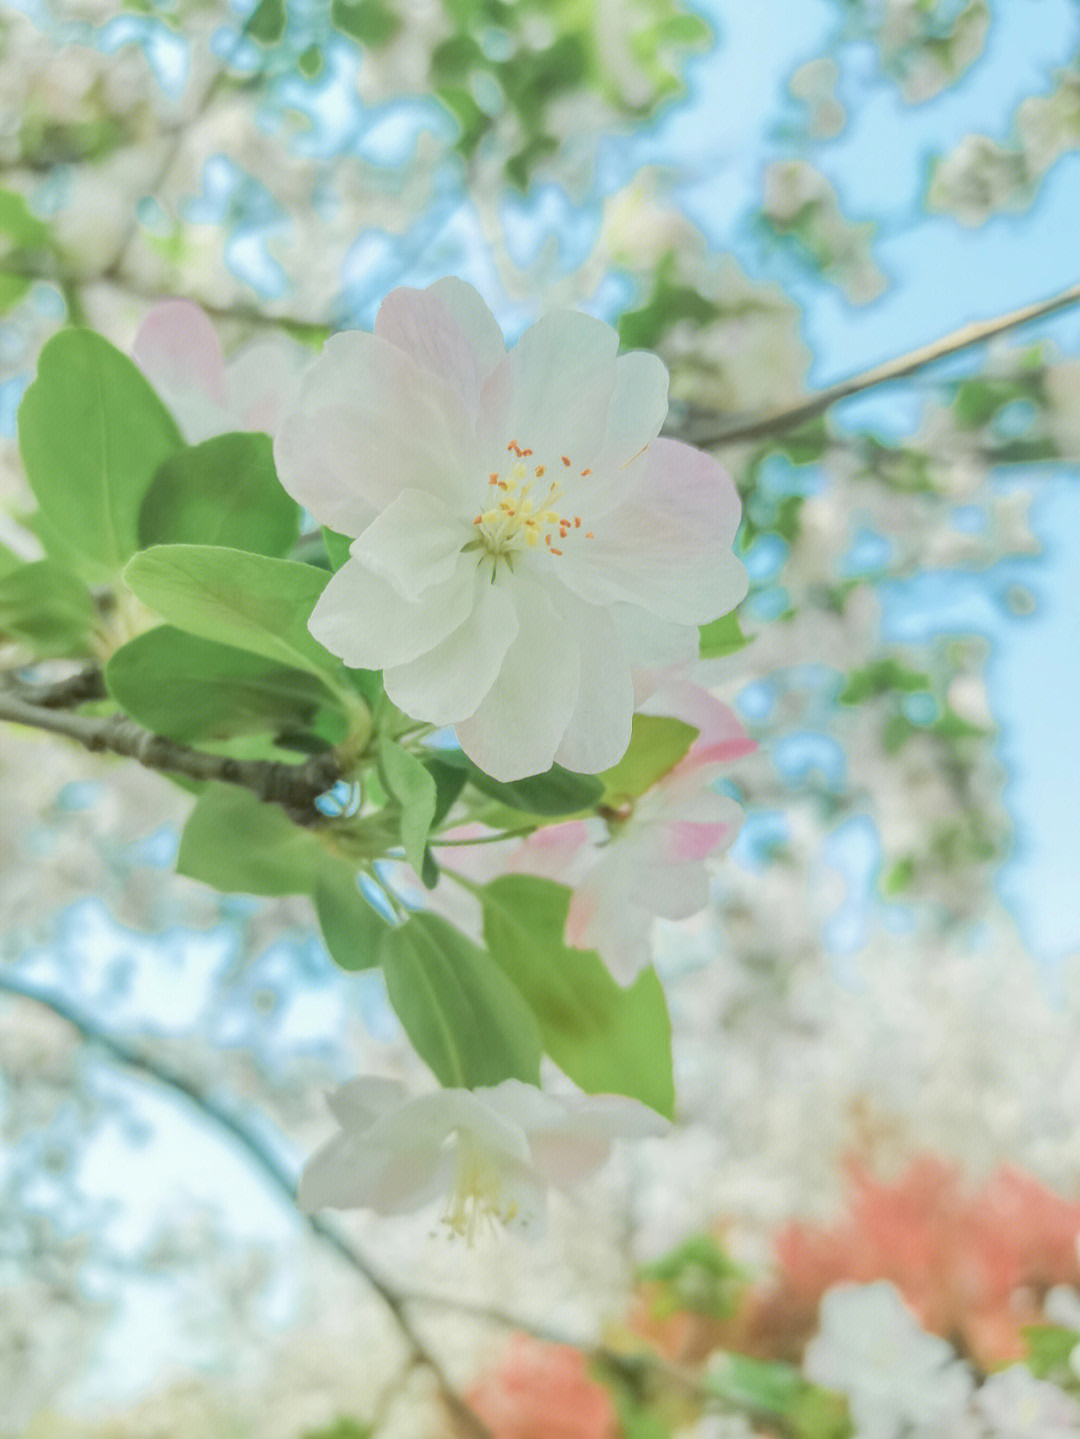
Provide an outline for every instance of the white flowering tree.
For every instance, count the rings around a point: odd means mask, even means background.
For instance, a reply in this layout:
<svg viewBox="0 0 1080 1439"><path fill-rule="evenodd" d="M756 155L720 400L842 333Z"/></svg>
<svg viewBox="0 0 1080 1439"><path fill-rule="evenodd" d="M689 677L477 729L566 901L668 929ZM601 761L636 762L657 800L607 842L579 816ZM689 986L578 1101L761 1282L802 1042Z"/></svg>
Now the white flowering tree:
<svg viewBox="0 0 1080 1439"><path fill-rule="evenodd" d="M865 1134L910 1125L941 1065L861 1032L824 993L820 852L870 810L878 838L874 903L902 908L920 964L899 980L887 945L876 973L898 990L959 959L972 920L994 925L1000 967L1019 949L991 886L1008 841L978 639L889 643L879 623L883 586L933 569L984 567L1033 550L1022 499L989 483L994 467L1080 461L1074 357L997 338L1080 302L1077 285L1023 306L1010 292L963 329L815 391L794 297L809 282L860 307L890 289L871 222L850 220L815 155L848 125L840 62L823 53L787 75L794 138L770 146L750 209L761 274L694 227L663 164L631 150L721 52L709 22L672 0L586 5L490 0L261 0L255 5L22 6L3 19L0 219L5 509L0 518L0 700L11 849L1 1062L6 1063L3 1271L17 1296L0 1328L0 1438L69 1432L50 1409L58 1367L80 1372L109 1313L105 1224L81 1200L73 1156L123 1103L79 1068L88 1052L185 1100L257 1168L312 1241L362 1275L405 1343L405 1368L346 1383L347 1344L310 1411L272 1424L248 1394L230 1418L174 1393L169 1432L360 1436L395 1431L390 1402L415 1365L434 1377L436 1401L408 1433L539 1434L475 1395L414 1317L425 1296L373 1246L385 1216L415 1215L412 1245L435 1224L470 1245L505 1230L544 1245L551 1190L591 1194L617 1140L673 1174L687 1217L659 1226L671 1242L730 1213L757 1220L749 1168L763 1156L806 1190ZM799 1364L716 1339L720 1361L693 1367L627 1340L581 1341L614 1405L573 1435L786 1434L825 1439L949 1421L962 1434L1018 1433L1009 1406L1074 1422L1063 1355L983 1385L945 1339L926 1333L886 1282L832 1290ZM123 1020L118 988L83 994L75 967L40 975L51 910L106 882L136 927L240 925L249 969L282 932L316 932L345 1004L375 974L397 1026L371 1066L263 1058L259 1041L225 1038L207 1010L185 1038ZM1023 101L1008 147L971 134L926 175L924 210L968 223L1030 205L1056 158L1077 145L1068 69L1051 94ZM874 59L875 83L916 108L952 91L983 55L990 7L838 5L834 49ZM78 834L78 776L97 777L144 833L159 818L177 838L175 878L148 895L110 824ZM232 1270L220 1234L168 1223L139 1264L199 1274L206 1292L238 1295L220 1348L238 1343L254 1278ZM746 1275L711 1243L674 1250L648 1273L671 1302L720 1323ZM836 405L991 340L998 345L916 395L920 419L897 440L834 418ZM596 1191L606 1227L648 1230L649 1185ZM982 1160L1014 1152L1033 1131L1002 1070L1013 1103ZM748 865L719 867L747 813L783 819L754 833ZM545 245L523 244L519 212L540 197L555 208ZM982 1063L978 1020L964 1029L952 1095ZM807 1024L846 1064L841 1104L829 1065L801 1048ZM925 1125L948 1147L965 1117L944 1098ZM813 730L826 736L801 769L779 755ZM482 1302L458 1295L458 1311L505 1308L496 1270ZM784 1139L764 1096L786 1074ZM323 1211L363 1211L372 1229L341 1229ZM565 1330L518 1313L516 1324L557 1342Z"/></svg>

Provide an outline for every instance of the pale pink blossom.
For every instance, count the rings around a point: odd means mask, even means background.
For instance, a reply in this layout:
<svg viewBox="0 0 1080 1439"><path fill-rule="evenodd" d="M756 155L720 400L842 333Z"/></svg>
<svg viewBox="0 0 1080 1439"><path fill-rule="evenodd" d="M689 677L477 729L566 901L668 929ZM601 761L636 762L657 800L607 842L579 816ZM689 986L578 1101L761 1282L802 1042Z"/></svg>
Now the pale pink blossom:
<svg viewBox="0 0 1080 1439"><path fill-rule="evenodd" d="M498 324L475 290L452 277L421 291L397 289L382 303L373 334L356 331L334 336L307 373L299 402L278 435L274 453L283 484L320 522L355 538L348 561L329 582L310 619L312 634L350 666L383 670L388 697L417 720L454 727L463 750L489 774L505 781L544 771L555 761L575 771L598 772L616 763L628 745L634 706L633 666L685 659L696 651L696 626L730 610L746 592L746 574L731 550L740 508L731 480L712 457L657 435L667 411L667 373L657 358L640 352L617 357L617 333L598 319L568 311L548 315L506 352Z"/></svg>
<svg viewBox="0 0 1080 1439"><path fill-rule="evenodd" d="M211 321L199 306L186 300L167 300L156 305L146 316L133 342L132 357L171 411L188 443L196 444L215 435L239 431L260 431L273 435L298 392L302 370L312 356L304 346L280 334L250 342L227 361Z"/></svg>
<svg viewBox="0 0 1080 1439"><path fill-rule="evenodd" d="M699 734L684 757L645 794L606 816L545 827L506 854L489 853L503 846L483 846L473 851L443 852L444 863L466 869L476 879L479 864L494 872L530 873L564 883L573 889L565 933L566 943L578 948L597 950L617 979L628 983L650 962L653 919L686 920L709 904L709 863L733 844L743 818L741 806L710 788L729 763L757 748L728 707L677 672L652 677L650 697L639 707L643 713L673 716L696 726Z"/></svg>
<svg viewBox="0 0 1080 1439"><path fill-rule="evenodd" d="M566 1188L591 1174L605 1162L614 1139L651 1137L667 1133L668 1122L638 1101L618 1095L556 1096L511 1078L492 1088L444 1089L412 1098L400 1082L367 1076L354 1079L327 1096L341 1131L309 1160L299 1182L298 1201L302 1210L366 1208L382 1214L414 1212L448 1194L443 1220L451 1232L472 1240L484 1225L505 1225L535 1236L543 1228L548 1187Z"/></svg>

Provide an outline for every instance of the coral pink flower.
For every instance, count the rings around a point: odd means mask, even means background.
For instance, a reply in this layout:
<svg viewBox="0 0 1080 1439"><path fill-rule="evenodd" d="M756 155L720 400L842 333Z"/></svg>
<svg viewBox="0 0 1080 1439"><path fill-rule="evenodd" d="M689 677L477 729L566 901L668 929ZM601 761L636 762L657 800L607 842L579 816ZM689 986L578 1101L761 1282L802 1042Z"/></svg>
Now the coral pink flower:
<svg viewBox="0 0 1080 1439"><path fill-rule="evenodd" d="M659 360L642 352L617 357L617 332L597 319L569 311L551 314L528 330L508 353L494 317L472 287L449 277L423 291L397 289L384 300L372 334L356 331L333 336L306 374L300 399L276 438L275 459L285 488L321 522L355 538L348 562L332 577L310 619L312 634L350 666L382 670L388 697L417 720L454 727L461 747L487 773L504 782L545 771L556 761L573 770L596 773L617 763L628 745L634 704L632 667L686 658L696 650L696 626L730 610L746 593L746 575L731 549L740 507L731 480L713 458L658 435L667 410L667 374Z"/></svg>
<svg viewBox="0 0 1080 1439"><path fill-rule="evenodd" d="M895 1183L880 1182L855 1163L849 1167L851 1190L848 1217L831 1227L793 1223L777 1237L776 1252L781 1271L775 1285L755 1299L748 1322L757 1349L765 1346L791 1353L813 1328L820 1296L841 1281L892 1280L927 1330L962 1343L973 1358L985 1368L1024 1356L1023 1326L1041 1321L1041 1300L1052 1285L1080 1281L1076 1239L1080 1234L1080 1203L1060 1197L1023 1172L1004 1165L975 1193L964 1186L960 1169L932 1156L923 1156Z"/></svg>
<svg viewBox="0 0 1080 1439"><path fill-rule="evenodd" d="M167 300L154 307L145 318L133 342L132 357L169 407L189 444L196 444L215 435L238 431L262 431L272 435L297 394L302 369L311 357L306 348L283 336L252 341L227 362L212 323L198 305L182 300Z"/></svg>
<svg viewBox="0 0 1080 1439"><path fill-rule="evenodd" d="M499 1365L481 1377L465 1398L491 1430L493 1439L615 1439L620 1430L608 1391L588 1376L586 1358L576 1349L566 1346L546 1344L524 1335L515 1336Z"/></svg>

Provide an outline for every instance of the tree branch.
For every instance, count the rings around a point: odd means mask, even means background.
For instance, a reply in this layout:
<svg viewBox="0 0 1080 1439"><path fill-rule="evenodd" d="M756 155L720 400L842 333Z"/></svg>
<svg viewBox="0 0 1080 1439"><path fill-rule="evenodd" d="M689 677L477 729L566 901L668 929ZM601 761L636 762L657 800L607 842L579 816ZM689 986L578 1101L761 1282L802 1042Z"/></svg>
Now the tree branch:
<svg viewBox="0 0 1080 1439"><path fill-rule="evenodd" d="M693 413L689 425L682 428L682 437L693 444L707 448L764 438L786 432L816 418L837 402L858 393L908 376L944 358L1035 320L1080 303L1079 283L1048 299L1026 306L990 320L969 324L934 342L826 388L808 400L785 410L720 425L698 412L700 425L695 426Z"/></svg>
<svg viewBox="0 0 1080 1439"><path fill-rule="evenodd" d="M297 1214L294 1180L258 1135L229 1107L205 1094L192 1080L152 1059L146 1051L102 1031L96 1023L60 996L40 991L21 980L7 967L0 970L0 991L42 1005L72 1026L86 1040L104 1050L114 1060L183 1095L200 1114L228 1133L245 1151ZM371 1264L337 1229L316 1215L301 1215L310 1229L339 1253L365 1280L384 1302L410 1351L413 1362L426 1367L434 1376L443 1401L462 1426L466 1439L491 1439L490 1431L455 1390L438 1361L415 1330L406 1312L407 1299L378 1274Z"/></svg>
<svg viewBox="0 0 1080 1439"><path fill-rule="evenodd" d="M122 715L92 716L77 714L43 703L32 703L0 690L0 720L25 725L73 739L92 751L109 752L135 759L147 768L200 781L219 781L247 788L264 801L281 805L295 822L308 825L319 817L314 802L340 779L342 772L336 754L331 750L298 764L260 760L240 760L196 750L139 727Z"/></svg>
<svg viewBox="0 0 1080 1439"><path fill-rule="evenodd" d="M95 665L86 665L74 674L61 679L49 681L32 681L24 679L18 671L0 671L0 696L6 691L23 703L45 709L63 709L74 708L83 703L106 698L107 693L101 669Z"/></svg>

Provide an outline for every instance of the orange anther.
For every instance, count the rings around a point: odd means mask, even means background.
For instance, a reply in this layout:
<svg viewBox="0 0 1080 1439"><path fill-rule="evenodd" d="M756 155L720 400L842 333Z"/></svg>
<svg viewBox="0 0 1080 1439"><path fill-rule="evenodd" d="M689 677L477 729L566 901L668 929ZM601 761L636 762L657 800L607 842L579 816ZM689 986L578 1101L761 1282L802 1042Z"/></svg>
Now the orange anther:
<svg viewBox="0 0 1080 1439"><path fill-rule="evenodd" d="M509 442L507 447L508 451L512 451L520 456L521 452L519 444L515 439Z"/></svg>
<svg viewBox="0 0 1080 1439"><path fill-rule="evenodd" d="M542 464L535 467L535 473L537 477L542 477L545 473L546 467Z"/></svg>
<svg viewBox="0 0 1080 1439"><path fill-rule="evenodd" d="M561 550L553 546L551 548L551 553L560 556L564 553Z"/></svg>
<svg viewBox="0 0 1080 1439"><path fill-rule="evenodd" d="M492 472L489 476L489 483L493 485L498 483L499 480L499 476L497 472Z"/></svg>
<svg viewBox="0 0 1080 1439"><path fill-rule="evenodd" d="M580 516L574 516L573 523L575 528L580 528L582 523Z"/></svg>
<svg viewBox="0 0 1080 1439"><path fill-rule="evenodd" d="M591 475L592 471L591 468L585 468L580 472L583 477L586 476Z"/></svg>
<svg viewBox="0 0 1080 1439"><path fill-rule="evenodd" d="M561 457L562 464L566 467L570 467L571 463L570 458L565 455Z"/></svg>
<svg viewBox="0 0 1080 1439"><path fill-rule="evenodd" d="M533 452L532 448L526 448L520 451L521 457L527 457L532 456Z"/></svg>
<svg viewBox="0 0 1080 1439"><path fill-rule="evenodd" d="M477 515L472 523L475 525L482 525L482 515Z"/></svg>
<svg viewBox="0 0 1080 1439"><path fill-rule="evenodd" d="M586 532L585 538L590 539L594 538L593 532Z"/></svg>

